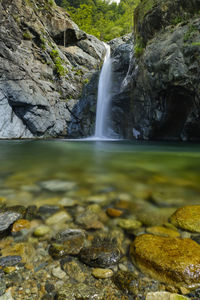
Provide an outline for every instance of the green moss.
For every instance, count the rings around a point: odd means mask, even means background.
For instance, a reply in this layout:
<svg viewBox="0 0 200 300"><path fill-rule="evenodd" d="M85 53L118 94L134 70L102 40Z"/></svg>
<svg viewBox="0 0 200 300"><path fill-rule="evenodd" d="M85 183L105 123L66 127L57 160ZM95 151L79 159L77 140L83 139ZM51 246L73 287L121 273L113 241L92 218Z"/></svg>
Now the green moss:
<svg viewBox="0 0 200 300"><path fill-rule="evenodd" d="M23 33L23 39L28 40L32 40L33 39L33 35L27 30Z"/></svg>
<svg viewBox="0 0 200 300"><path fill-rule="evenodd" d="M157 4L157 0L145 0L141 1L138 7L138 18L137 18L139 22L142 22L145 16L154 6L155 5Z"/></svg>
<svg viewBox="0 0 200 300"><path fill-rule="evenodd" d="M195 36L198 30L194 25L190 25L187 31L184 36L184 42L188 42L189 40Z"/></svg>
<svg viewBox="0 0 200 300"><path fill-rule="evenodd" d="M84 79L83 83L86 84L90 83L89 82L89 79L87 78L85 79Z"/></svg>
<svg viewBox="0 0 200 300"><path fill-rule="evenodd" d="M40 35L40 46L44 51L46 48L46 39L44 38Z"/></svg>
<svg viewBox="0 0 200 300"><path fill-rule="evenodd" d="M141 38L138 37L136 40L136 42L134 48L134 53L136 58L139 58L143 53L145 48Z"/></svg>
<svg viewBox="0 0 200 300"><path fill-rule="evenodd" d="M193 41L192 46L200 46L200 42L194 42Z"/></svg>
<svg viewBox="0 0 200 300"><path fill-rule="evenodd" d="M55 69L56 74L60 77L65 76L68 72L68 70L62 65L63 61L60 57L58 51L54 49L50 52L50 55L54 63Z"/></svg>

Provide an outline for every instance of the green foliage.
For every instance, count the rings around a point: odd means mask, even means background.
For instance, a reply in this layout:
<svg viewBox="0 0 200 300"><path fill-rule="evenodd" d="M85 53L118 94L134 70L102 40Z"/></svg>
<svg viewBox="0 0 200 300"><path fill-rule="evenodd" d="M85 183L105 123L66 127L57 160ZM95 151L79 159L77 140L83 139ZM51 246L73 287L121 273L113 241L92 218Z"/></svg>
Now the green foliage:
<svg viewBox="0 0 200 300"><path fill-rule="evenodd" d="M141 39L139 38L138 37L135 43L134 50L135 57L138 58L143 54L144 50L144 45Z"/></svg>
<svg viewBox="0 0 200 300"><path fill-rule="evenodd" d="M184 36L184 42L188 42L191 38L195 36L198 30L197 29L194 25L190 25L187 31Z"/></svg>
<svg viewBox="0 0 200 300"><path fill-rule="evenodd" d="M90 34L94 35L101 40L108 41L114 38L131 32L133 28L133 17L134 9L141 0L123 0L118 4L109 0L56 0L57 4L67 9L74 22L78 24L81 29Z"/></svg>
<svg viewBox="0 0 200 300"><path fill-rule="evenodd" d="M56 74L60 77L65 76L68 72L68 70L62 65L63 61L60 57L58 51L54 49L50 52L50 55L54 63L55 67Z"/></svg>
<svg viewBox="0 0 200 300"><path fill-rule="evenodd" d="M32 40L33 36L30 32L31 31L26 30L23 34L23 39L28 40Z"/></svg>

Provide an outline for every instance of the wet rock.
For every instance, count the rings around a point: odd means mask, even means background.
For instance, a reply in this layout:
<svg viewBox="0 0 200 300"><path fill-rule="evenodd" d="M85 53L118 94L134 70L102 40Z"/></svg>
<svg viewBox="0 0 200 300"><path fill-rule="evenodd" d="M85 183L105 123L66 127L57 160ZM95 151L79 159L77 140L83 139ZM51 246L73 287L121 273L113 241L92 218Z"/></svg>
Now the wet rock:
<svg viewBox="0 0 200 300"><path fill-rule="evenodd" d="M86 210L86 211L78 215L75 220L77 224L83 226L86 230L91 229L101 229L103 227L103 223L101 221L100 223L99 217L96 213L89 210Z"/></svg>
<svg viewBox="0 0 200 300"><path fill-rule="evenodd" d="M66 273L59 267L57 267L52 270L52 275L57 278L62 280L63 279L66 277Z"/></svg>
<svg viewBox="0 0 200 300"><path fill-rule="evenodd" d="M76 183L74 182L67 181L56 179L55 180L51 180L40 182L39 185L44 189L53 192L66 192L75 188L76 188Z"/></svg>
<svg viewBox="0 0 200 300"><path fill-rule="evenodd" d="M121 270L114 274L114 275L112 279L116 286L120 289L125 292L131 293L133 292L133 288L135 284L135 281L139 278L133 272L125 271L124 271Z"/></svg>
<svg viewBox="0 0 200 300"><path fill-rule="evenodd" d="M118 221L118 225L122 228L129 231L137 229L141 227L142 225L143 224L139 221L135 219L119 219Z"/></svg>
<svg viewBox="0 0 200 300"><path fill-rule="evenodd" d="M113 271L110 269L95 268L94 270L93 268L92 274L95 278L99 278L103 279L112 277L113 275Z"/></svg>
<svg viewBox="0 0 200 300"><path fill-rule="evenodd" d="M130 250L130 255L133 261L141 270L143 272L158 280L178 287L182 286L191 288L195 288L200 286L200 274L199 270L200 266L200 246L191 239L185 239L166 237L156 236L148 234L144 234L137 237L131 245Z"/></svg>
<svg viewBox="0 0 200 300"><path fill-rule="evenodd" d="M5 293L6 289L6 283L4 279L3 278L2 279L0 275L0 296L1 296Z"/></svg>
<svg viewBox="0 0 200 300"><path fill-rule="evenodd" d="M61 266L64 271L65 271L66 275L70 278L71 282L76 282L83 283L87 280L88 280L92 277L91 275L91 271L87 269L89 268L86 266L77 259L78 258L68 256L68 257L62 259L61 262Z"/></svg>
<svg viewBox="0 0 200 300"><path fill-rule="evenodd" d="M72 220L71 216L65 211L60 211L47 218L45 222L48 226L55 225L59 223L64 223Z"/></svg>
<svg viewBox="0 0 200 300"><path fill-rule="evenodd" d="M40 207L39 208L37 212L37 215L41 217L41 219L44 219L49 217L55 213L60 209L60 207L56 205L44 205Z"/></svg>
<svg viewBox="0 0 200 300"><path fill-rule="evenodd" d="M35 205L30 205L32 206L28 206L26 210L25 219L26 219L30 221L34 219L36 217L37 213L37 206Z"/></svg>
<svg viewBox="0 0 200 300"><path fill-rule="evenodd" d="M49 227L44 225L41 225L39 226L34 230L33 235L37 237L42 237L44 236L50 232L50 228Z"/></svg>
<svg viewBox="0 0 200 300"><path fill-rule="evenodd" d="M174 214L170 217L170 222L174 225L179 228L193 232L200 232L200 205L193 205L191 206L185 206L176 210Z"/></svg>
<svg viewBox="0 0 200 300"><path fill-rule="evenodd" d="M123 211L118 209L112 208L108 208L106 211L108 215L109 216L114 218L119 217L123 214Z"/></svg>
<svg viewBox="0 0 200 300"><path fill-rule="evenodd" d="M75 229L68 229L64 231L59 233L53 238L52 237L52 242L49 249L49 253L55 258L61 258L67 255L75 255L79 253L84 244L85 236L85 234L83 230Z"/></svg>
<svg viewBox="0 0 200 300"><path fill-rule="evenodd" d="M145 299L148 300L188 300L190 299L184 296L172 293L166 292L151 292L147 294Z"/></svg>
<svg viewBox="0 0 200 300"><path fill-rule="evenodd" d="M22 257L20 256L15 255L11 256L5 256L0 258L0 266L3 267L13 266L19 263L22 259Z"/></svg>
<svg viewBox="0 0 200 300"><path fill-rule="evenodd" d="M146 232L151 234L156 235L168 237L180 237L180 233L178 231L170 229L171 228L167 228L162 226L155 226L151 227L148 227L146 230Z"/></svg>
<svg viewBox="0 0 200 300"><path fill-rule="evenodd" d="M31 226L29 221L24 219L20 219L18 220L13 224L12 228L12 232L15 233L20 231L24 229L29 229L30 227Z"/></svg>
<svg viewBox="0 0 200 300"><path fill-rule="evenodd" d="M175 209L176 208L152 208L150 205L147 210L145 209L140 211L136 213L137 219L143 223L143 225L150 226L154 226L161 225L167 222L168 222L169 217L174 213Z"/></svg>
<svg viewBox="0 0 200 300"><path fill-rule="evenodd" d="M10 226L11 225L18 219L21 218L21 214L16 212L10 211L4 211L6 212L1 212L0 215L0 233L1 233L7 230Z"/></svg>
<svg viewBox="0 0 200 300"><path fill-rule="evenodd" d="M10 290L8 291L4 294L5 295L0 296L0 300L14 300L13 296L12 298L11 290Z"/></svg>
<svg viewBox="0 0 200 300"><path fill-rule="evenodd" d="M101 240L102 239L94 239L92 245L93 246L82 248L79 254L79 256L80 260L86 264L92 267L96 267L105 268L114 265L118 263L121 257L121 254L119 249L116 244L115 240L110 240L109 238L105 239Z"/></svg>

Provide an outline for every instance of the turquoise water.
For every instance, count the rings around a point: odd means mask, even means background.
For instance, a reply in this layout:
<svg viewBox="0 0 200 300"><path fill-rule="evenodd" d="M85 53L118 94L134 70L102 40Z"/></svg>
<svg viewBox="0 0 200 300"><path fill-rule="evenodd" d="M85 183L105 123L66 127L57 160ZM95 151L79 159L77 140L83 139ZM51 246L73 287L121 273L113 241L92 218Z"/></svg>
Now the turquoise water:
<svg viewBox="0 0 200 300"><path fill-rule="evenodd" d="M159 195L162 201L168 201L173 205L197 203L200 199L200 144L180 144L118 141L107 142L85 141L54 140L52 141L0 141L0 198L9 205L18 204L29 205L35 203L38 205L41 203L57 203L64 194L40 191L38 187L41 181L52 180L56 179L75 182L78 186L75 190L66 192L65 196L75 198L82 201L86 198L92 195L108 195L114 199L120 194L124 195L124 198L135 199L146 199L153 195Z"/></svg>

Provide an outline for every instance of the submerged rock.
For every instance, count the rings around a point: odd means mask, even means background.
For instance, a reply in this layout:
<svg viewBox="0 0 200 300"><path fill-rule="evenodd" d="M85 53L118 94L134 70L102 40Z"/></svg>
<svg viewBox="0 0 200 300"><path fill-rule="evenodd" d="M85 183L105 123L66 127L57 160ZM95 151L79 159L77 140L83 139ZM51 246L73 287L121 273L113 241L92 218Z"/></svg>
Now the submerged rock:
<svg viewBox="0 0 200 300"><path fill-rule="evenodd" d="M59 233L53 238L52 237L52 242L49 249L49 253L55 258L61 258L67 255L77 255L83 247L85 239L85 234L83 230L75 229L68 229Z"/></svg>
<svg viewBox="0 0 200 300"><path fill-rule="evenodd" d="M148 300L189 300L189 298L184 296L173 293L165 292L151 292L149 293L148 293L145 299Z"/></svg>
<svg viewBox="0 0 200 300"><path fill-rule="evenodd" d="M194 205L190 206L185 206L178 209L175 212L170 218L170 222L177 227L182 229L185 230L193 232L200 232L200 205Z"/></svg>
<svg viewBox="0 0 200 300"><path fill-rule="evenodd" d="M133 261L141 270L143 272L158 280L166 283L172 285L180 287L196 288L200 286L200 247L197 243L190 239L185 239L175 238L156 236L148 234L144 234L137 237L131 245L130 250L130 255Z"/></svg>
<svg viewBox="0 0 200 300"><path fill-rule="evenodd" d="M72 190L77 187L75 182L65 181L57 179L53 180L51 180L40 182L40 186L44 189L53 192L67 192L68 190Z"/></svg>
<svg viewBox="0 0 200 300"><path fill-rule="evenodd" d="M0 266L3 267L13 266L19 263L22 259L22 257L20 256L15 255L11 256L5 256L0 258Z"/></svg>
<svg viewBox="0 0 200 300"><path fill-rule="evenodd" d="M21 218L21 214L13 211L4 211L6 212L1 212L0 215L0 233L1 233L7 230L10 226L11 225L18 219Z"/></svg>
<svg viewBox="0 0 200 300"><path fill-rule="evenodd" d="M80 252L79 255L80 260L86 264L92 267L97 267L103 268L108 267L114 265L118 263L121 257L121 255L120 251L117 246L116 242L113 241L108 238L109 239L98 240L94 240L92 246L83 248Z"/></svg>

